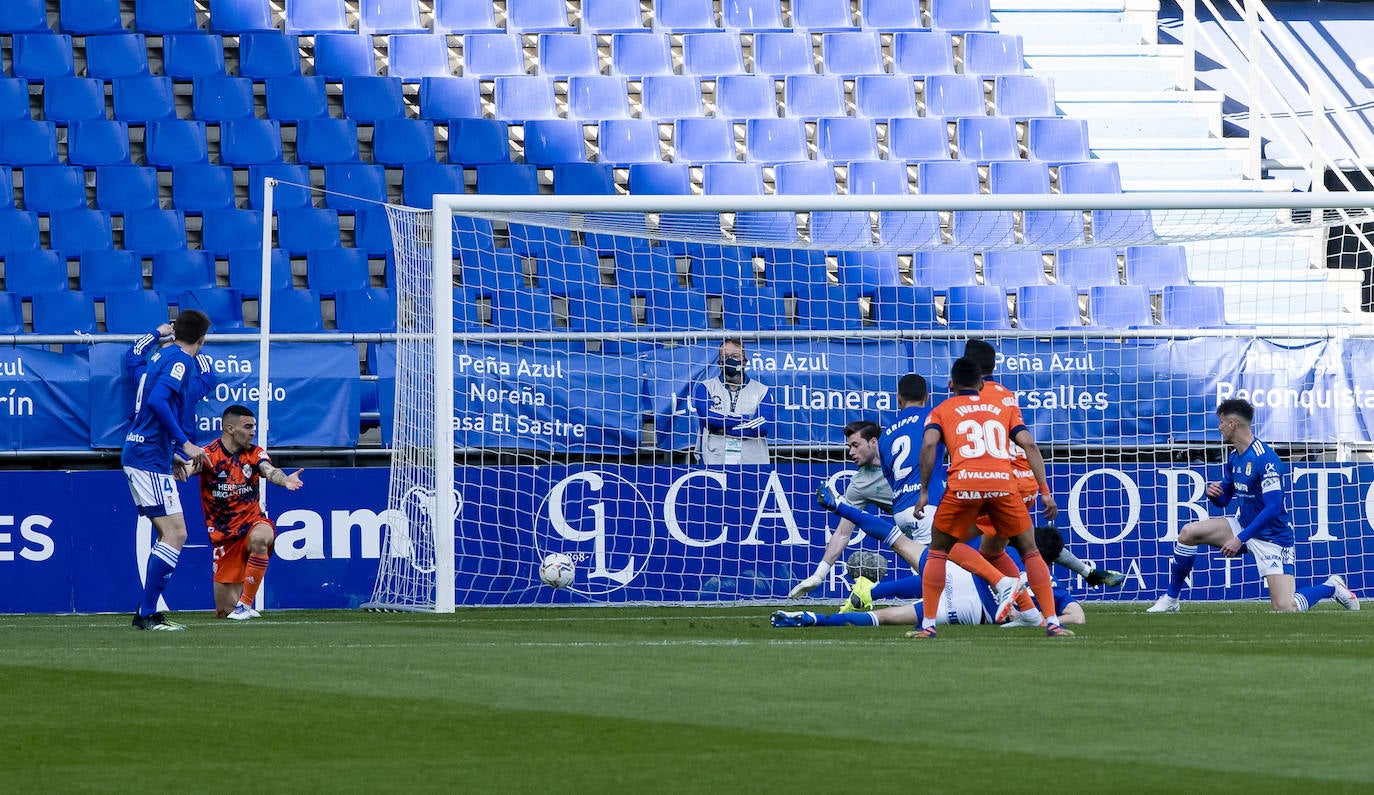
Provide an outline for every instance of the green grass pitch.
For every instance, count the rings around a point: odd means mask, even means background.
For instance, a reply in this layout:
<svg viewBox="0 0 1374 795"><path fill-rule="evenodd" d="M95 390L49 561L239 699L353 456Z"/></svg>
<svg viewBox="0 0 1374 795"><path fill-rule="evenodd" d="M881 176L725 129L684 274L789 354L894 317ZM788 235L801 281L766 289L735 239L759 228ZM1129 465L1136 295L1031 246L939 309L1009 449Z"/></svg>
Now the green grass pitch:
<svg viewBox="0 0 1374 795"><path fill-rule="evenodd" d="M1321 792L1374 790L1374 611L1351 613L1326 605L1306 615L1273 615L1261 604L1187 605L1179 615L1142 615L1143 605L1088 606L1089 622L1073 639L1048 640L1035 630L952 626L933 642L905 640L901 628L773 629L766 608L486 609L441 616L347 612L275 612L243 625L185 613L186 633L136 633L125 616L0 616L0 781L6 791L291 792L428 791L467 792L1077 792Z"/></svg>

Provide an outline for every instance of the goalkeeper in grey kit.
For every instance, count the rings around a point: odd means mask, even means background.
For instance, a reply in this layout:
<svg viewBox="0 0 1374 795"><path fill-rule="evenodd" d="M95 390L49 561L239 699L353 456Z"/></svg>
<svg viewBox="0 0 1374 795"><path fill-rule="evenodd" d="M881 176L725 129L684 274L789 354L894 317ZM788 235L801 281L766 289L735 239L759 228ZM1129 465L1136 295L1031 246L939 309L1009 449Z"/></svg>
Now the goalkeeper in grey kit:
<svg viewBox="0 0 1374 795"><path fill-rule="evenodd" d="M727 338L721 344L718 355L719 374L697 383L693 395L693 404L702 426L698 453L702 464L710 466L771 463L766 436L774 419L774 408L768 386L756 379L751 379L746 372L747 361L742 341L738 338Z"/></svg>

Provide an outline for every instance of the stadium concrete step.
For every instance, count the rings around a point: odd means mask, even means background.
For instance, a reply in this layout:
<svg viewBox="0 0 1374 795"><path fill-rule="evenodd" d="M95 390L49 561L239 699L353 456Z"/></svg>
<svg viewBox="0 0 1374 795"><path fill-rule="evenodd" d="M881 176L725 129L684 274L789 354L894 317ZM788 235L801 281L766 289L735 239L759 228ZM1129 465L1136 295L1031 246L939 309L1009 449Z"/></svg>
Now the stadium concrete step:
<svg viewBox="0 0 1374 795"><path fill-rule="evenodd" d="M1323 278L1300 280L1271 279L1260 281L1197 281L1196 284L1222 286L1227 320L1233 323L1276 324L1307 323L1307 319L1326 318L1328 323L1358 322L1362 320L1359 310L1360 284L1343 280L1329 281Z"/></svg>
<svg viewBox="0 0 1374 795"><path fill-rule="evenodd" d="M997 18L999 32L1020 35L1025 46L1038 45L1098 43L1108 45L1120 44L1129 45L1143 44L1145 40L1140 23L1127 21L1118 14L1066 14L1057 21L1043 20L1039 14L1003 14Z"/></svg>
<svg viewBox="0 0 1374 795"><path fill-rule="evenodd" d="M1325 281L1328 277L1316 243L1322 238L1317 231L1291 236L1236 238L1191 242L1184 244L1187 255L1189 277L1196 281L1242 281L1255 280L1257 271L1283 279L1304 281L1316 278ZM1229 214L1233 217L1216 225L1241 229L1245 226L1244 216L1247 210ZM1155 228L1162 233L1168 232L1158 220ZM1257 212L1252 214L1258 220L1264 217Z"/></svg>

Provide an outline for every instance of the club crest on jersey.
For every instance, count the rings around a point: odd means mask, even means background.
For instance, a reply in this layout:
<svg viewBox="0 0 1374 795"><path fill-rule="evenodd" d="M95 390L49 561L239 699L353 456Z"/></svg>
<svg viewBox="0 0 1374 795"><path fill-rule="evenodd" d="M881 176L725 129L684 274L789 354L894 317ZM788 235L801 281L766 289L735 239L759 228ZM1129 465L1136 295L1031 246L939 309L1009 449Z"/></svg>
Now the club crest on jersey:
<svg viewBox="0 0 1374 795"><path fill-rule="evenodd" d="M1245 476L1250 476L1252 472L1252 463L1247 461L1244 472Z"/></svg>
<svg viewBox="0 0 1374 795"><path fill-rule="evenodd" d="M252 470L251 466L247 464L243 464L241 468L242 475L246 478L250 477Z"/></svg>

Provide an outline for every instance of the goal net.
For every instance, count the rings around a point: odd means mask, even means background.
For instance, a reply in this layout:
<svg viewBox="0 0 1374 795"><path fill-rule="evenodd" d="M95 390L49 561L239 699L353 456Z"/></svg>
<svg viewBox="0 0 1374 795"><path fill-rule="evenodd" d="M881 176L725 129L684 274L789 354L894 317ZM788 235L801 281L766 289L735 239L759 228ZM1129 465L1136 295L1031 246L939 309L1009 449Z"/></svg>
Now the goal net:
<svg viewBox="0 0 1374 795"><path fill-rule="evenodd" d="M1065 568L1053 572L1083 599L1155 598L1167 584L1169 555L1181 524L1211 514L1204 484L1220 478L1225 453L1214 413L1219 400L1241 396L1256 406L1256 435L1276 447L1291 468L1299 587L1339 572L1359 592L1374 561L1369 535L1374 413L1374 327L1357 266L1368 263L1370 203L1366 196L1192 194L1062 195L951 196L436 196L433 211L388 207L394 240L399 341L381 352L383 387L394 385L395 409L383 411L383 431L392 449L389 525L372 606L447 611L455 605L496 605L778 602L815 570L840 520L816 503L819 487L841 495L858 470L846 453L845 424L894 420L896 380L910 372L926 377L935 403L949 395L947 373L969 338L987 339L999 350L996 378L1013 390L1046 459L1068 549L1094 565L1128 574L1119 589L1091 588ZM1253 599L1266 595L1250 563L1202 551L1192 576L1189 599ZM555 551L576 561L572 585L556 590L540 583L539 561ZM845 552L810 603L843 597ZM856 531L848 547L884 552L892 577L909 568L878 542Z"/></svg>

